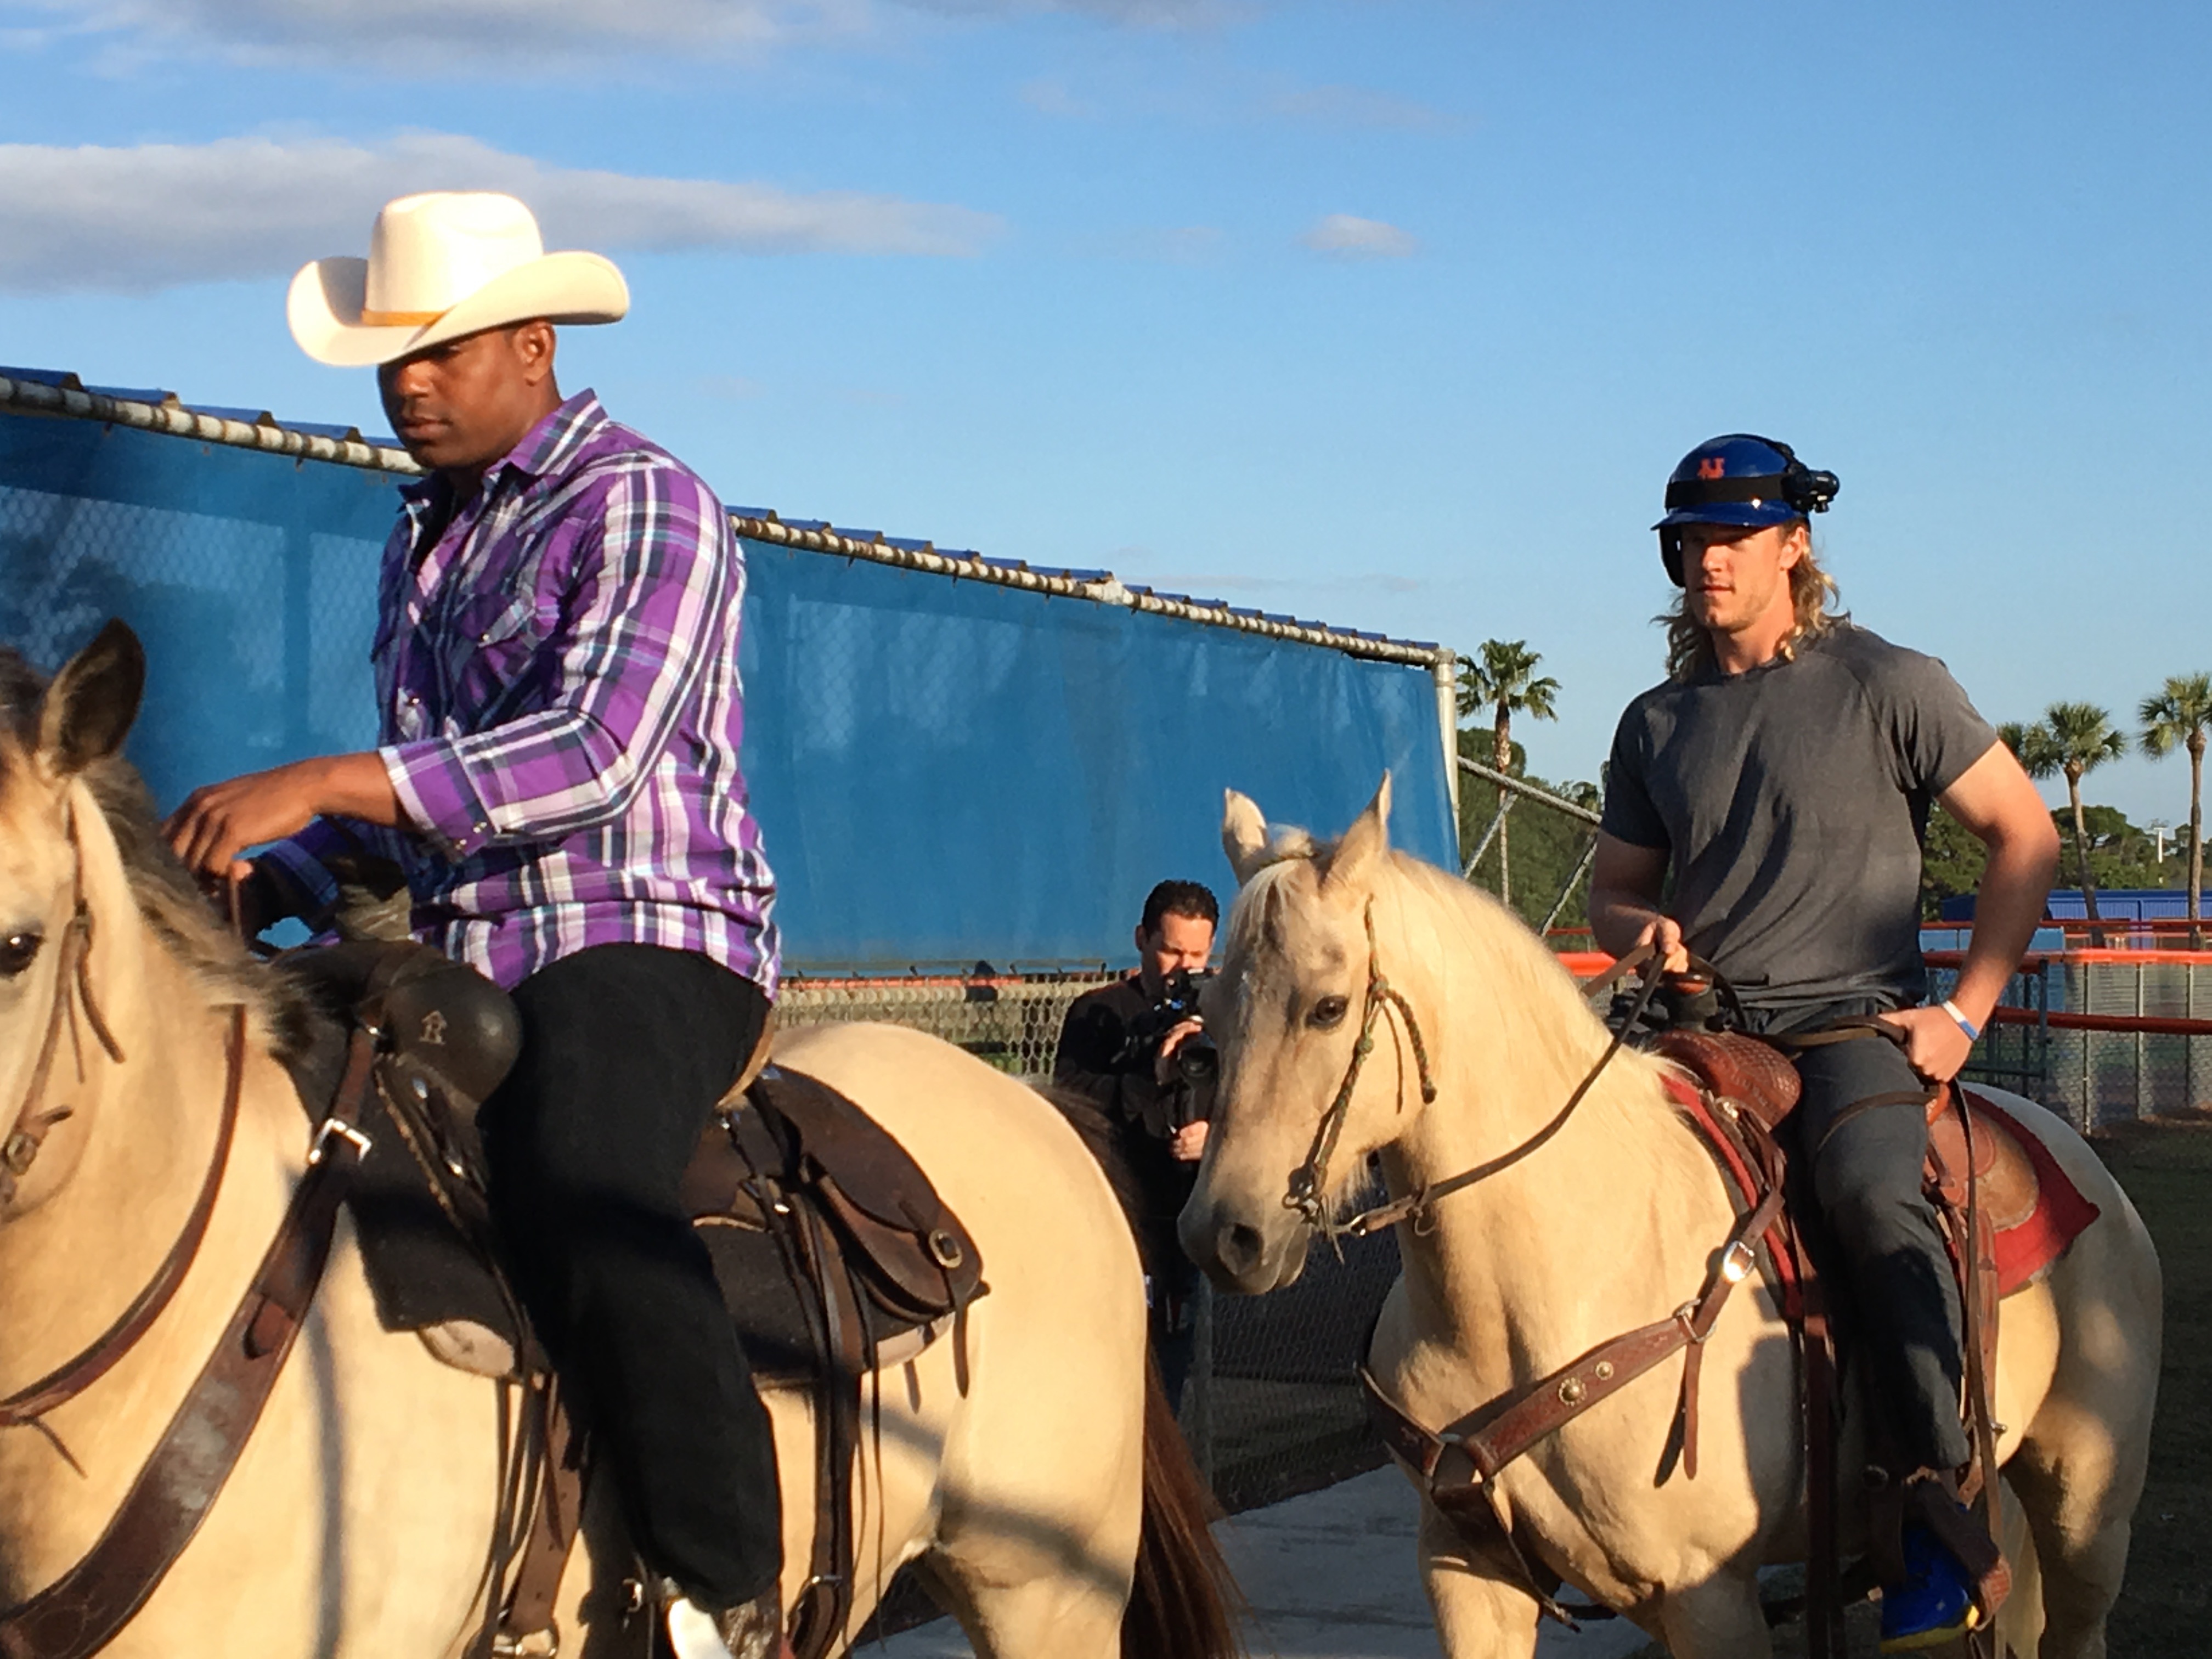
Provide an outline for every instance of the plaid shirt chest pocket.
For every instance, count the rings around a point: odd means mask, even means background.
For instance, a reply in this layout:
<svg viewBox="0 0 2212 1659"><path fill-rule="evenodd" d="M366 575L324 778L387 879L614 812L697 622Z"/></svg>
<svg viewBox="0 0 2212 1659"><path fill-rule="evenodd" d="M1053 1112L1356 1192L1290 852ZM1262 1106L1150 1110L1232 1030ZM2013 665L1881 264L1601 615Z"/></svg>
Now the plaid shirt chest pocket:
<svg viewBox="0 0 2212 1659"><path fill-rule="evenodd" d="M437 654L446 694L446 714L451 725L464 732L480 732L540 706L553 666L542 657L550 631L539 619L535 597L527 592L496 592L474 595L459 603L440 627Z"/></svg>

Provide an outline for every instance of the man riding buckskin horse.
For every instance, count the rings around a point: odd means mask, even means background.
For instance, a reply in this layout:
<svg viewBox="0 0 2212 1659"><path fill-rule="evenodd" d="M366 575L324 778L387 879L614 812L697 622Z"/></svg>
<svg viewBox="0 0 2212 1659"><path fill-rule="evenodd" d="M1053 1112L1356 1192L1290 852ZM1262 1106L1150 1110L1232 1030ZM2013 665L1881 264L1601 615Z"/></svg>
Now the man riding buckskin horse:
<svg viewBox="0 0 2212 1659"><path fill-rule="evenodd" d="M1667 574L1684 592L1668 621L1669 679L1630 704L1614 738L1589 902L1597 942L1616 954L1651 945L1664 971L1684 972L1695 951L1736 988L1753 1033L1783 1041L1871 1016L1895 1041L1846 1041L1796 1051L1804 1092L1795 1119L1817 1203L1841 1254L1878 1420L1873 1437L1900 1480L1943 1478L1971 1460L1960 1413L1961 1319L1951 1267L1922 1185L1924 1087L1958 1073L2040 921L2058 849L2051 818L2023 771L1940 662L1890 643L1828 608L1836 591L1810 545L1809 514L1826 510L1838 485L1774 440L1734 434L1700 444L1674 471L1658 531ZM1921 841L1933 800L1988 848L1971 947L1952 997L1932 1006L1917 938ZM1915 1522L1904 1536L1907 1582L1885 1589L1881 1623L1885 1651L1936 1645L1968 1629L1977 1615L1961 1565Z"/></svg>
<svg viewBox="0 0 2212 1659"><path fill-rule="evenodd" d="M756 1659L781 1647L779 1502L771 1431L710 1269L678 1197L678 1181L717 1102L737 1079L763 1029L779 975L772 880L738 769L742 702L737 665L744 564L721 505L696 474L608 416L588 390L564 399L555 381L556 324L611 324L628 311L627 286L612 264L586 252L545 252L529 210L503 195L436 192L394 200L377 217L368 258L317 260L294 280L288 310L295 340L319 362L376 368L386 413L428 477L410 488L383 557L375 665L380 748L298 763L196 790L167 826L179 854L204 874L244 876L252 921L327 917L339 895L325 859L367 846L404 868L415 935L508 988L522 1018L521 1057L482 1114L494 1212L532 1317L611 1465L635 1547L659 1589L678 1659ZM240 850L274 842L246 870Z"/></svg>

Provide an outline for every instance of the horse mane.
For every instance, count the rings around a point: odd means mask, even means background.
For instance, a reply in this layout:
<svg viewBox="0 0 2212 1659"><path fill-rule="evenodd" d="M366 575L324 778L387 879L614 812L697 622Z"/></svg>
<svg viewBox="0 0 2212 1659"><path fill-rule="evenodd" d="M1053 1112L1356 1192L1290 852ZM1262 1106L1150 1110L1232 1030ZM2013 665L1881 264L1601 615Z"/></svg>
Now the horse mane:
<svg viewBox="0 0 2212 1659"><path fill-rule="evenodd" d="M155 805L138 771L118 752L89 764L80 775L100 807L121 855L130 890L144 922L162 946L189 971L213 1003L243 1003L281 1060L306 1050L319 1018L305 989L290 975L259 962L216 915L192 876L161 835ZM36 750L40 703L48 682L15 648L0 645L0 787L12 767L24 764Z"/></svg>

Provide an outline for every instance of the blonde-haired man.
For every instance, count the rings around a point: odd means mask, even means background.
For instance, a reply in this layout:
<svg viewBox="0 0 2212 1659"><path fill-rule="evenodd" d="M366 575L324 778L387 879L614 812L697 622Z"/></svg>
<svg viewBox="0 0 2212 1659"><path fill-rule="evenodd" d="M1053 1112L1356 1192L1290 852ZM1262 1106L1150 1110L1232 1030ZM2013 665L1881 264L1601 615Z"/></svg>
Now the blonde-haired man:
<svg viewBox="0 0 2212 1659"><path fill-rule="evenodd" d="M615 322L629 307L620 272L595 253L545 252L529 210L508 196L441 192L395 200L377 218L368 258L316 260L295 278L288 306L295 338L319 362L376 368L386 415L428 477L409 489L384 556L374 658L381 730L376 750L301 762L195 791L168 824L178 853L203 872L245 874L258 921L328 912L337 895L324 855L366 842L407 872L414 933L509 988L522 1018L521 1056L482 1115L494 1210L524 1300L617 1479L634 1546L659 1583L676 1659L767 1659L781 1644L779 1509L773 1440L705 1255L678 1197L678 1182L714 1107L751 1054L778 985L773 883L738 764L743 709L736 664L744 566L724 510L703 482L665 452L611 421L589 391L563 398L555 378L556 324ZM241 848L276 843L240 872Z"/></svg>
<svg viewBox="0 0 2212 1659"><path fill-rule="evenodd" d="M1826 509L1838 485L1772 440L1732 434L1698 446L1674 470L1658 530L1668 574L1684 592L1669 622L1669 678L1630 704L1613 742L1589 900L1598 943L1617 954L1652 944L1667 971L1684 971L1693 951L1735 986L1752 1030L1791 1052L1791 1038L1872 1017L1893 1040L1844 1041L1793 1050L1804 1091L1794 1123L1818 1204L1841 1253L1880 1432L1903 1480L1949 1474L1971 1457L1960 1413L1960 1319L1950 1267L1922 1184L1924 1086L1957 1074L2040 920L2058 848L2051 817L2020 766L1938 660L1893 645L1827 608L1834 586L1812 561L1808 514ZM1936 802L1989 848L1971 950L1951 998L1932 1005L1917 940L1921 837ZM1921 1528L1905 1538L1909 1580L1884 1595L1884 1650L1930 1646L1955 1637L1977 1617L1960 1566Z"/></svg>

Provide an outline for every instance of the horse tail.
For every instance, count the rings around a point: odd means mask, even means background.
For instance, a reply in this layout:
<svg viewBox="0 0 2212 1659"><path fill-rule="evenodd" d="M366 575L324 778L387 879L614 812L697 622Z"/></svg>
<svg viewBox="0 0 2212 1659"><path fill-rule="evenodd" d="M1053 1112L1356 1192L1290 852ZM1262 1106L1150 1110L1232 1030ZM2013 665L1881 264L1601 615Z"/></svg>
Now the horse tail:
<svg viewBox="0 0 2212 1659"><path fill-rule="evenodd" d="M1221 1513L1186 1446L1155 1366L1146 1360L1141 1535L1131 1594L1121 1629L1121 1659L1236 1659L1243 1653L1235 1614L1243 1601L1209 1524Z"/></svg>
<svg viewBox="0 0 2212 1659"><path fill-rule="evenodd" d="M1222 1513L1189 1452L1155 1366L1148 1356L1146 1363L1141 1532L1132 1588L1121 1628L1121 1659L1239 1659L1245 1650L1237 1629L1245 1601L1210 1528ZM1134 1233L1138 1201L1136 1187L1115 1146L1111 1122L1090 1098L1063 1086L1033 1085L1063 1115L1102 1167Z"/></svg>

